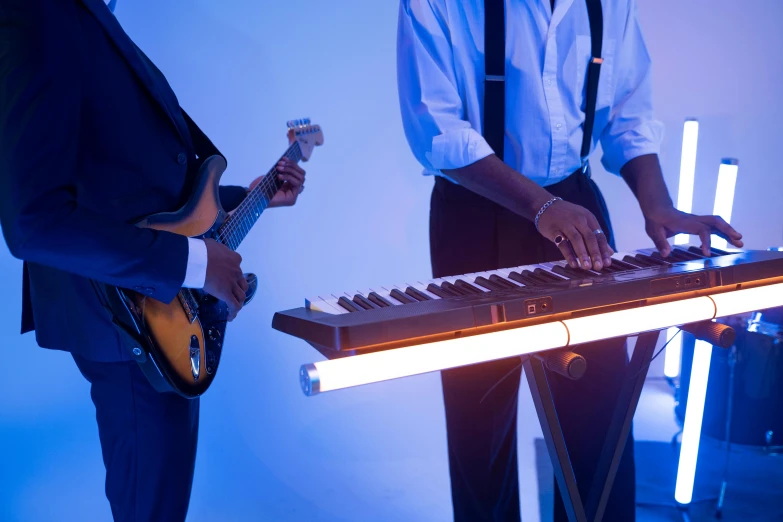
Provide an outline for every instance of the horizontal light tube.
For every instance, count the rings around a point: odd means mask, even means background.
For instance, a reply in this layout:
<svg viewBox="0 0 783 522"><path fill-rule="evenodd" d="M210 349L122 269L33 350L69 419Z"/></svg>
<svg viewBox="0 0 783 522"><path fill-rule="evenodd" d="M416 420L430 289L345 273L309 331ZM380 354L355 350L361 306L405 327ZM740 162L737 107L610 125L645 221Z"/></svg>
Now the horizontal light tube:
<svg viewBox="0 0 783 522"><path fill-rule="evenodd" d="M716 304L716 317L722 317L771 308L783 306L783 283L779 283L770 285L747 289L743 289L710 296Z"/></svg>
<svg viewBox="0 0 783 522"><path fill-rule="evenodd" d="M323 392L512 357L578 344L662 329L761 309L783 306L783 283L687 299L625 310L466 337L323 361L302 366L300 372L301 386L307 396Z"/></svg>
<svg viewBox="0 0 783 522"><path fill-rule="evenodd" d="M495 360L566 346L568 342L568 332L561 322L556 322L454 339L319 362L304 366L300 374L303 389L307 395L349 387Z"/></svg>
<svg viewBox="0 0 783 522"><path fill-rule="evenodd" d="M715 313L715 306L710 298L705 296L625 310L566 320L564 322L570 333L570 345L579 344L617 337L632 335L647 331L663 329L673 325L687 324L712 319Z"/></svg>

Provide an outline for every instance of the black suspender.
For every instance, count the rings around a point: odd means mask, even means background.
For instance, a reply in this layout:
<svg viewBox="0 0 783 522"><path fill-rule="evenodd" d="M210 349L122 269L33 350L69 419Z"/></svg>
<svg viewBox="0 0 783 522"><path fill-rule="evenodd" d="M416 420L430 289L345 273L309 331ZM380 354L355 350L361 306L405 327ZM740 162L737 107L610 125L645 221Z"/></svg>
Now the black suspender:
<svg viewBox="0 0 783 522"><path fill-rule="evenodd" d="M580 155L582 172L587 174L588 164L588 156L591 147L601 64L603 63L602 54L603 26L603 14L600 0L586 0L591 36L591 58L588 66L586 95L585 120L583 131L583 141Z"/></svg>
<svg viewBox="0 0 783 522"><path fill-rule="evenodd" d="M504 148L505 112L505 0L484 0L485 31L484 35L485 57L483 136L498 157L503 159ZM582 148L580 152L582 171L586 173L588 165L587 159L591 146L600 73L603 33L603 14L600 0L586 0L592 42L591 57L587 73L585 117Z"/></svg>
<svg viewBox="0 0 783 522"><path fill-rule="evenodd" d="M484 96L483 136L498 158L504 160L505 105L505 0L485 0L484 5L485 25L484 23L485 65Z"/></svg>

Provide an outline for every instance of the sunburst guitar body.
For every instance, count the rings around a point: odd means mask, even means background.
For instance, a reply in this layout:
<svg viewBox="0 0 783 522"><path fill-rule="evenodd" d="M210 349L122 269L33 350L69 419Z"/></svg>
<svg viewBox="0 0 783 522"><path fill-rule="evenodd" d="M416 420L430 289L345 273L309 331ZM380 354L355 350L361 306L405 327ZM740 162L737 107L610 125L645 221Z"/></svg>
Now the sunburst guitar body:
<svg viewBox="0 0 783 522"><path fill-rule="evenodd" d="M161 392L175 392L187 398L198 397L207 390L215 378L224 345L228 312L225 304L201 290L182 289L172 302L164 303L130 290L104 285L103 290L112 313L114 323L131 354L155 389ZM189 201L178 211L151 215L136 224L140 227L167 231L189 237L214 239L233 249L237 248L282 184L274 167L236 209L229 213L224 211L219 200L219 181L227 166L223 156L215 155L204 160L200 166ZM283 156L295 161L308 161L314 147L323 144L323 134L320 127L305 119L288 122L289 147ZM245 305L251 300L258 285L254 274L245 274L248 284Z"/></svg>

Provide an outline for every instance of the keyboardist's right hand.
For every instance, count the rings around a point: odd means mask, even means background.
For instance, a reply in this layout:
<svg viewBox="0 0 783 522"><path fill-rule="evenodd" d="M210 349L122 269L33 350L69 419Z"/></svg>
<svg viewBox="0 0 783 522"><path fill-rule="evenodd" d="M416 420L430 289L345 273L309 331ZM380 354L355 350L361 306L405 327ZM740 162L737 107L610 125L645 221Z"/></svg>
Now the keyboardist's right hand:
<svg viewBox="0 0 783 522"><path fill-rule="evenodd" d="M539 232L553 242L557 242L558 236L563 238L558 247L566 260L572 268L576 268L600 270L604 267L611 265L611 256L614 252L610 246L595 216L585 208L560 199L547 208L539 218Z"/></svg>

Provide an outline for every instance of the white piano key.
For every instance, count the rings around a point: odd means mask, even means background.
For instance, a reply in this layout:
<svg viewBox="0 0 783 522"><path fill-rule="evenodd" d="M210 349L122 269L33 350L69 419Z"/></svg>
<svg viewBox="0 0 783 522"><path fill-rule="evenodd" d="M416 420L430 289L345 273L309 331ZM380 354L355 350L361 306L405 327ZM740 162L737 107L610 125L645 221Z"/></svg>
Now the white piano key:
<svg viewBox="0 0 783 522"><path fill-rule="evenodd" d="M319 296L318 297L306 299L306 308L335 315L339 315L347 312L337 304L336 300L332 298L326 299Z"/></svg>

